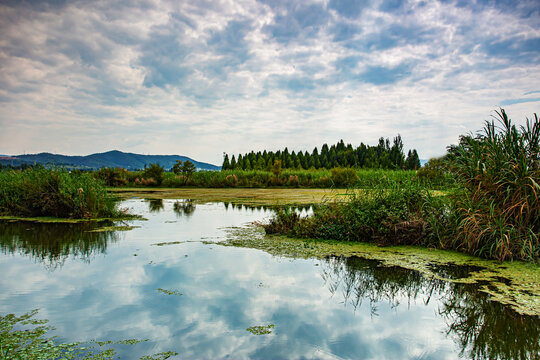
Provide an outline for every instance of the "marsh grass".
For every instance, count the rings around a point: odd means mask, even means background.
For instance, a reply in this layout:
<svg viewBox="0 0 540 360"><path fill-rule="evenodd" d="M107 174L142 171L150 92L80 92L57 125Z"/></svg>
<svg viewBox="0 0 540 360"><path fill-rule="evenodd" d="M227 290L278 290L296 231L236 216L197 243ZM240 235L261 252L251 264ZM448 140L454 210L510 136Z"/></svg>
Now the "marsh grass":
<svg viewBox="0 0 540 360"><path fill-rule="evenodd" d="M423 242L425 229L429 225L422 219L423 207L424 203L430 199L429 191L422 187L417 183L411 181L404 186L398 185L389 188L386 184L381 184L368 191L348 191L349 201L341 202L329 202L315 207L312 216L303 218L289 208L278 210L275 216L268 225L264 225L265 231L270 234L289 234L297 237L330 239L342 241L358 241L373 242L386 245L393 244L418 244Z"/></svg>
<svg viewBox="0 0 540 360"><path fill-rule="evenodd" d="M436 189L445 189L453 186L453 178L449 176L440 177L418 176L416 171L412 170L357 169L350 168L336 168L332 169L287 169L277 173L261 170L236 170L214 171L199 171L194 173L188 178L183 175L165 172L161 186L169 188L191 187L214 188L271 188L275 187L296 188L345 188L353 186L361 188L371 188L382 184L388 186L415 181L425 187ZM110 186L134 186L138 187L159 186L152 178L146 179L143 172L129 172L122 169L108 169L107 171L101 170L95 173L96 178L102 179Z"/></svg>
<svg viewBox="0 0 540 360"><path fill-rule="evenodd" d="M532 120L527 119L525 126L515 127L503 109L497 112L494 120L486 122L483 129L474 137L470 135L461 137L459 145L450 148L450 155L454 171L461 186L452 196L459 219L459 231L455 240L455 247L480 256L494 258L501 260L514 259L538 260L540 256L540 204L538 200L540 189L540 123L536 113Z"/></svg>
<svg viewBox="0 0 540 360"><path fill-rule="evenodd" d="M91 174L83 173L70 173L64 170L47 169L41 167L22 171L18 170L0 171L0 215L8 215L28 217L50 216L60 218L113 218L121 216L121 212L117 209L115 199L108 193L102 183L95 179Z"/></svg>

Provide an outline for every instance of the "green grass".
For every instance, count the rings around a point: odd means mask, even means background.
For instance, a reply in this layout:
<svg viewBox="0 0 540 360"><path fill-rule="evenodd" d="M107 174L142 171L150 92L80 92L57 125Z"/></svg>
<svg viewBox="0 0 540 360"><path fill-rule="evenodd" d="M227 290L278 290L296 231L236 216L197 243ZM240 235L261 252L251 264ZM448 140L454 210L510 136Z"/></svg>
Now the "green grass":
<svg viewBox="0 0 540 360"><path fill-rule="evenodd" d="M107 191L103 184L88 173L69 173L68 171L42 168L35 168L22 171L18 170L0 171L0 215L9 216L71 218L79 219L92 218L117 218L122 215L116 206L116 201Z"/></svg>

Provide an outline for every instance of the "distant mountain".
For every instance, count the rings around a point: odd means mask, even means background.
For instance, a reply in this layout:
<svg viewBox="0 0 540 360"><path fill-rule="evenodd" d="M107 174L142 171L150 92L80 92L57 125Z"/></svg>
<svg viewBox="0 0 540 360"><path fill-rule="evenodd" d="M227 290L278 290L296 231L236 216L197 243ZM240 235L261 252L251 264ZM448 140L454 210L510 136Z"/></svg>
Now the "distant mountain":
<svg viewBox="0 0 540 360"><path fill-rule="evenodd" d="M0 163L4 165L10 164L14 166L20 165L24 163L29 164L55 165L72 168L89 169L98 169L104 167L117 167L124 168L129 170L144 169L145 165L152 163L158 163L167 170L171 168L177 160L193 162L198 170L220 170L221 167L211 164L197 161L185 156L175 155L146 155L131 153L126 153L116 150L106 152L93 154L85 156L70 156L57 154L45 153L22 155L0 155Z"/></svg>

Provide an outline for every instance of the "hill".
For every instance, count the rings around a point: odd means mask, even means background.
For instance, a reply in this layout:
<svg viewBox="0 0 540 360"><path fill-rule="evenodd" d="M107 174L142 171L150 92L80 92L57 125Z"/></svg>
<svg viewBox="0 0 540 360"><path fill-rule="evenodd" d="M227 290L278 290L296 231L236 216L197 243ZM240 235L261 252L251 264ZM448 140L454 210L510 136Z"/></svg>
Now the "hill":
<svg viewBox="0 0 540 360"><path fill-rule="evenodd" d="M167 170L171 168L177 160L193 162L198 170L219 170L221 167L211 164L197 161L185 156L175 155L146 155L131 153L126 153L116 150L106 152L93 154L85 156L74 156L46 153L4 156L0 156L0 162L3 166L9 164L16 166L23 164L37 164L61 166L70 168L89 169L95 170L104 167L118 167L133 170L142 169L147 165L151 163L158 163Z"/></svg>

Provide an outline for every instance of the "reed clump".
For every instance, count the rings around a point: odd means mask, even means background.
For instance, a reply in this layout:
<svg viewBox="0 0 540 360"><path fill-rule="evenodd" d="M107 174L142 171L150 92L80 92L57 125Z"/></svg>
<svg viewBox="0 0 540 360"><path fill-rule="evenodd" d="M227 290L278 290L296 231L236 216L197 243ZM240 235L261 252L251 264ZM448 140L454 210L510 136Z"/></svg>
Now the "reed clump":
<svg viewBox="0 0 540 360"><path fill-rule="evenodd" d="M454 241L455 247L477 255L501 260L512 259L538 260L540 256L540 204L537 197L540 191L540 163L539 159L540 139L540 123L536 113L532 120L527 119L525 126L516 127L510 120L505 111L497 111L494 121L486 121L483 129L475 136L461 136L459 145L450 147L449 156L452 166L452 171L456 176L460 186L450 199L454 202L459 222L459 230Z"/></svg>
<svg viewBox="0 0 540 360"><path fill-rule="evenodd" d="M61 218L109 218L120 217L121 213L117 208L115 199L107 192L104 185L89 173L70 173L66 170L48 169L41 167L36 167L28 170L10 170L0 172L0 215L31 217L47 216Z"/></svg>

